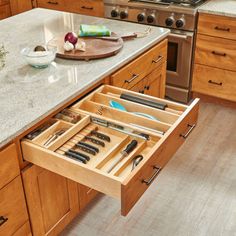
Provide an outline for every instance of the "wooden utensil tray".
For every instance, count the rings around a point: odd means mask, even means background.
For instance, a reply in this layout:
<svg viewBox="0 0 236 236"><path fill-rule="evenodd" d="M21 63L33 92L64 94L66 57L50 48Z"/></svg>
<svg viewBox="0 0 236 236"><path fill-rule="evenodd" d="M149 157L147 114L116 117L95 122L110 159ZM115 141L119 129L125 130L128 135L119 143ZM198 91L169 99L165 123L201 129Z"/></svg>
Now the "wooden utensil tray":
<svg viewBox="0 0 236 236"><path fill-rule="evenodd" d="M198 98L189 106L179 104L110 86L102 86L69 108L73 112L80 114L81 118L75 125L67 122L58 120L36 138L32 140L25 138L22 142L22 148L24 159L32 163L78 182L89 187L113 197L118 198L121 202L121 211L122 215L126 215L135 204L151 183L163 168L196 125L198 109ZM166 110L161 110L121 99L120 96L124 92L130 94L157 102L167 104ZM84 138L87 136L100 139L90 134L94 130L105 135L110 137L110 141L100 140L104 142L104 146L92 143ZM133 139L139 144L108 173L108 170L114 162L121 158L121 153ZM64 154L70 149L81 153L90 157L86 164ZM78 149L77 145L81 141L94 146L100 150L96 154L90 154L85 150ZM55 140L46 146L44 144L49 135L61 128L65 128L67 130ZM120 111L109 106L110 99L116 101L123 105L128 111ZM159 120L152 120L148 118L139 116L130 112L142 112L156 117ZM139 154L144 157L132 171L134 160ZM105 123L96 123L101 120Z"/></svg>

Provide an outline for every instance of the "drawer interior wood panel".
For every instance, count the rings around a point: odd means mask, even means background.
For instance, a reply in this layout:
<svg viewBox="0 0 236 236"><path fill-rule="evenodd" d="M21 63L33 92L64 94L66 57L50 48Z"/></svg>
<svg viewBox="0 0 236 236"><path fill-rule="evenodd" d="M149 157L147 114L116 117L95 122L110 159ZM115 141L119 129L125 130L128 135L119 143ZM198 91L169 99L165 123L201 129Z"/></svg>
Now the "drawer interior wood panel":
<svg viewBox="0 0 236 236"><path fill-rule="evenodd" d="M0 231L0 235L12 235L28 220L28 216L25 201L23 190L23 187L21 181L21 177L19 176L3 188L0 191L1 198L0 205L0 214L1 220Z"/></svg>
<svg viewBox="0 0 236 236"><path fill-rule="evenodd" d="M207 66L195 64L194 72L194 76L192 88L193 91L213 96L217 97L234 101L236 101L236 72L224 70Z"/></svg>
<svg viewBox="0 0 236 236"><path fill-rule="evenodd" d="M81 115L88 122L82 122L82 118L78 123L72 125L72 131L75 126L77 132L69 132L58 138L54 141L53 149L46 146L42 143L36 143L34 139L30 140L26 139L22 139L22 148L24 159L34 164L73 180L79 183L118 199L121 201L121 211L123 215L126 215L141 196L147 188L145 183L138 176L149 179L153 172L152 166L154 162L162 167L166 164L172 155L182 143L195 126L197 117L198 103L198 98L189 106L187 106L140 94L137 95L146 98L153 99L156 101L167 103L169 110L165 111L138 104L128 104L132 102L120 100L119 95L124 92L130 92L126 90L109 86L102 86L84 98L73 105L69 110ZM119 111L108 106L110 98L115 99L120 102L129 109L133 108L139 111L145 112L159 117L162 121L154 120L124 111ZM82 162L68 156L71 151L85 155L90 158ZM122 158L122 153L132 141L137 144L132 151ZM81 141L94 147L99 150L93 151L81 147ZM132 183L140 187L139 193L132 196ZM88 137L96 138L100 143L89 142ZM140 154L142 157L136 167L134 162ZM171 148L167 147L169 142L171 143ZM103 110L97 110L103 105ZM133 200L130 202L131 196ZM161 133L158 131L165 131Z"/></svg>
<svg viewBox="0 0 236 236"><path fill-rule="evenodd" d="M15 178L16 176L20 174L20 172L17 154L16 147L16 145L15 144L11 144L0 152L0 189L5 185Z"/></svg>
<svg viewBox="0 0 236 236"><path fill-rule="evenodd" d="M195 62L200 64L207 65L223 69L236 71L236 41L225 39L212 37L198 34L196 48L195 58Z"/></svg>
<svg viewBox="0 0 236 236"><path fill-rule="evenodd" d="M0 20L8 17L11 16L11 11L10 6L11 5L8 4L0 6Z"/></svg>
<svg viewBox="0 0 236 236"><path fill-rule="evenodd" d="M207 35L212 36L235 40L236 38L236 19L232 17L221 16L210 14L204 14L200 13L199 17L198 26L198 33Z"/></svg>
<svg viewBox="0 0 236 236"><path fill-rule="evenodd" d="M163 41L156 46L155 46L150 50L139 57L132 62L125 66L120 70L112 75L111 76L111 81L112 85L123 88L128 89L132 87L141 80L153 70L161 64L165 62L166 61L167 49L167 40L163 40Z"/></svg>

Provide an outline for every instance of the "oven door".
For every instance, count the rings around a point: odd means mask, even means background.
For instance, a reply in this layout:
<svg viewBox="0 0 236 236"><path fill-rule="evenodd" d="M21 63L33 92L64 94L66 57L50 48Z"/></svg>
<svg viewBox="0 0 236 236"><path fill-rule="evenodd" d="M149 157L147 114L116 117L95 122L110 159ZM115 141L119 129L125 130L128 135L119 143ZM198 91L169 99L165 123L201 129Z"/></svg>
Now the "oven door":
<svg viewBox="0 0 236 236"><path fill-rule="evenodd" d="M174 33L172 32L168 37L169 42L168 43L167 67L167 84L176 86L184 88L188 88L190 84L191 70L192 55L193 43L193 39L194 33L192 32L185 32L181 34Z"/></svg>

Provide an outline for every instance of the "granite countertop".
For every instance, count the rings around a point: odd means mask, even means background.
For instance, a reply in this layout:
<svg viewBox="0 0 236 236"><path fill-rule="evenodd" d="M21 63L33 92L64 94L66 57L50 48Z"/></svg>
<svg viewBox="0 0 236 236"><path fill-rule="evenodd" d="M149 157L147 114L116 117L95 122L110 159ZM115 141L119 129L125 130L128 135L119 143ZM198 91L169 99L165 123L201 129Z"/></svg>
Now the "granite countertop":
<svg viewBox="0 0 236 236"><path fill-rule="evenodd" d="M101 24L105 25L112 31L122 35L128 32L142 32L148 29L146 25L137 24L86 16L55 11L37 8L13 17L0 21L0 46L2 42L9 53L6 60L6 66L0 72L0 148L60 107L99 81L139 55L143 52L163 39L169 34L169 30L157 27L151 27L151 33L146 37L136 39L124 42L124 48L116 55L108 58L96 60L92 60L88 62L84 61L63 60L57 58L47 69L35 69L26 64L19 51L26 45L39 45L47 42L55 36L62 35L71 30L77 32L79 28L80 23L91 24Z"/></svg>
<svg viewBox="0 0 236 236"><path fill-rule="evenodd" d="M236 17L236 0L212 0L199 7L198 11L203 13L207 13L211 14L227 16L232 17Z"/></svg>

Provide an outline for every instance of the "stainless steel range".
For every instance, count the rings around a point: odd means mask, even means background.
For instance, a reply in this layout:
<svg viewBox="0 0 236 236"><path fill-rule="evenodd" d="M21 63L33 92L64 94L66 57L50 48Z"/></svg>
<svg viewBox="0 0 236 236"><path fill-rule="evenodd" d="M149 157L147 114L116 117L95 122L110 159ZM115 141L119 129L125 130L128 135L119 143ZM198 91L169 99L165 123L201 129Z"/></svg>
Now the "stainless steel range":
<svg viewBox="0 0 236 236"><path fill-rule="evenodd" d="M128 21L157 26L169 28L171 29L171 33L169 36L167 63L167 74L166 97L172 100L178 101L186 103L189 101L190 93L193 60L193 52L196 34L197 14L197 8L207 0L104 0L105 8L105 17L120 20Z"/></svg>

